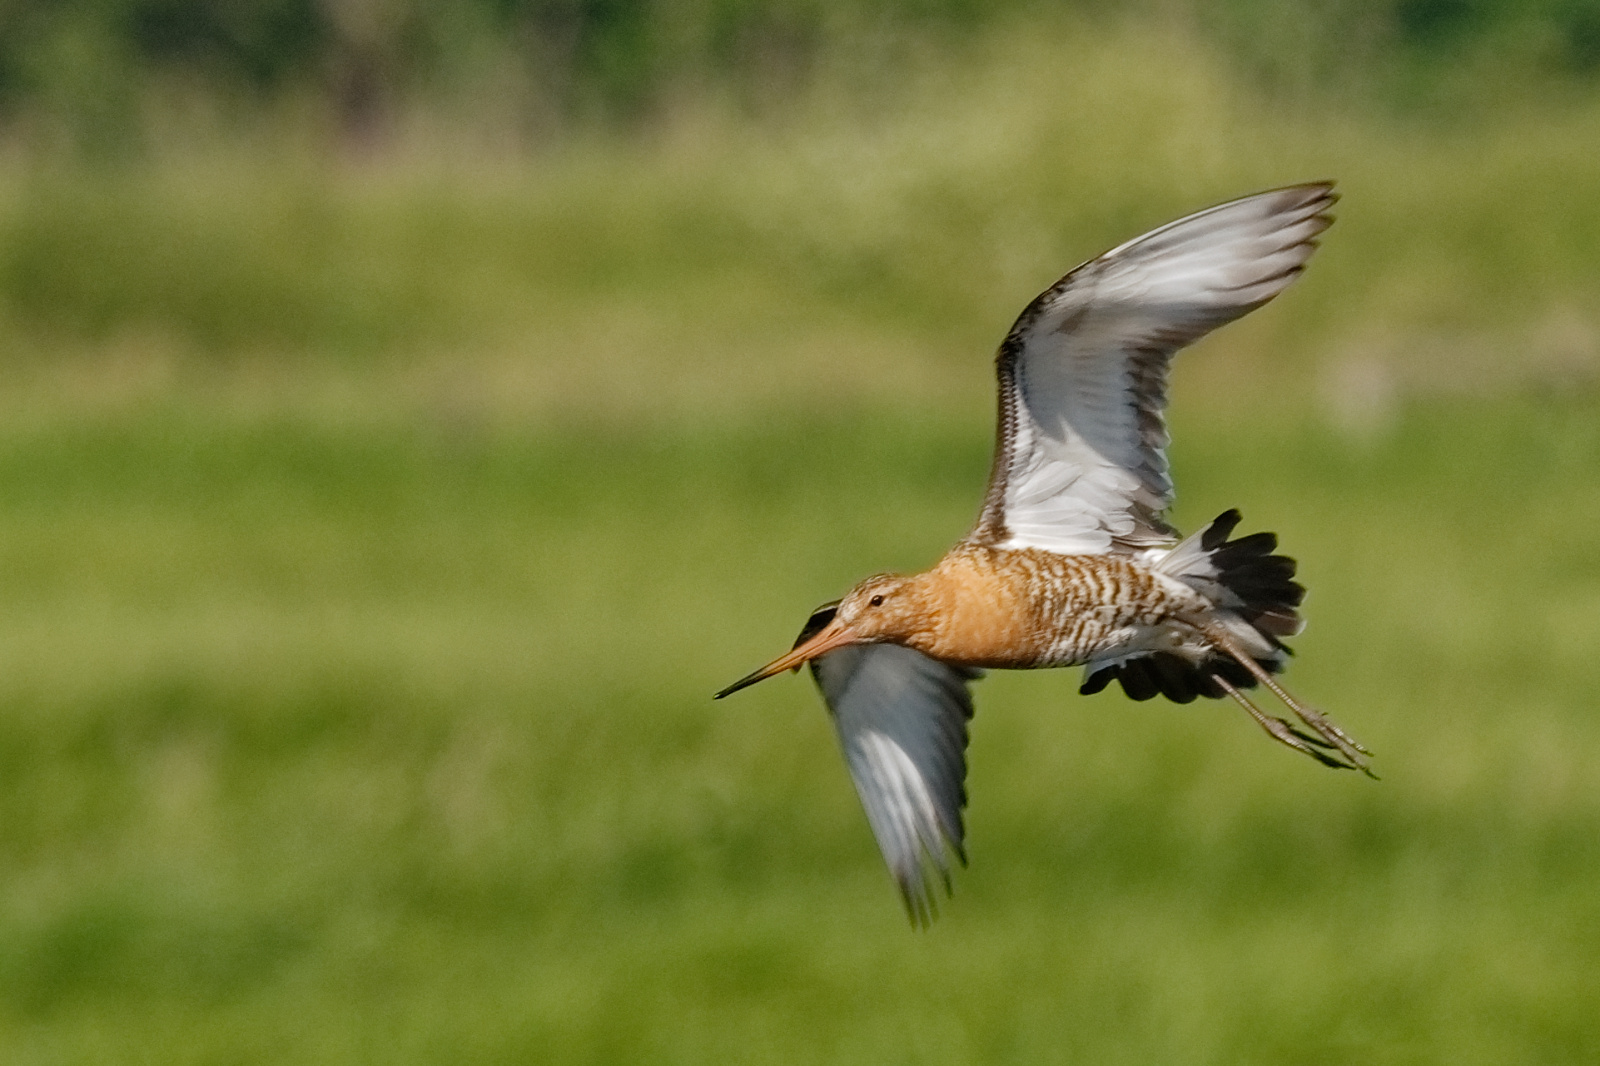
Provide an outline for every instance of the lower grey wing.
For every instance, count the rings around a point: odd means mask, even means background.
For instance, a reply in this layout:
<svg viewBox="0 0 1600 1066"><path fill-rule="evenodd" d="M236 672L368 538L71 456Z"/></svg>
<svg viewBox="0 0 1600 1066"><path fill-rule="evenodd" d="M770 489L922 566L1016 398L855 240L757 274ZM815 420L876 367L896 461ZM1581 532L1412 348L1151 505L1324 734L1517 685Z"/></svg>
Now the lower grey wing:
<svg viewBox="0 0 1600 1066"><path fill-rule="evenodd" d="M950 887L949 852L964 862L965 751L973 708L968 685L980 672L951 666L893 643L843 647L811 662L813 673L830 709L850 773L875 836L914 923L926 924L935 915L935 879Z"/></svg>

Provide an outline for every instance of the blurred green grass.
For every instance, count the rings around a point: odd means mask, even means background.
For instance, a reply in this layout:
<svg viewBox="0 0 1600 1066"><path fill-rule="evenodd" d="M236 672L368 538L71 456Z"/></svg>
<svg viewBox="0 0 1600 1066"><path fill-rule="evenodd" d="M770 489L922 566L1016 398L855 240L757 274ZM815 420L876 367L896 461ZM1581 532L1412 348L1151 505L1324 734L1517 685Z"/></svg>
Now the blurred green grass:
<svg viewBox="0 0 1600 1066"><path fill-rule="evenodd" d="M755 123L710 102L687 104L649 139L593 133L528 164L453 149L377 164L312 158L298 142L224 145L145 163L91 170L25 160L0 168L0 337L11 357L0 371L11 386L62 382L61 366L88 366L88 377L225 384L245 377L251 398L287 388L295 405L326 384L342 407L374 368L407 377L413 401L555 418L574 409L638 418L725 416L761 403L918 402L956 410L988 382L981 360L1025 300L1082 258L1180 213L1252 190L1322 177L1339 178L1346 199L1309 282L1278 308L1232 329L1206 402L1272 403L1286 391L1338 406L1347 368L1385 367L1399 392L1489 391L1600 378L1600 324L1591 306L1600 234L1600 97L1543 92L1507 72L1500 97L1453 122L1432 124L1328 104L1263 97L1213 52L1154 23L1114 29L1066 20L1054 35L1013 29L908 67L897 84L856 100L824 82L797 96L785 122ZM257 368L289 365L288 384Z"/></svg>
<svg viewBox="0 0 1600 1066"><path fill-rule="evenodd" d="M1180 416L1177 461L1187 525L1235 503L1300 557L1313 594L1291 681L1380 752L1381 784L1330 773L1276 749L1235 710L1078 698L1068 672L994 676L982 683L972 751L971 867L932 933L907 931L809 683L785 678L716 705L708 693L782 646L809 607L868 570L925 563L965 528L988 455L980 434L903 415L603 433L496 432L464 437L448 424L398 422L357 432L313 422L219 420L188 412L0 435L0 705L0 846L5 857L0 1016L7 1061L704 1061L1218 1061L1577 1062L1593 1057L1600 811L1592 685L1600 580L1590 540L1600 502L1573 490L1600 474L1595 402L1584 398L1408 409L1387 441L1359 448L1313 423L1231 426Z"/></svg>
<svg viewBox="0 0 1600 1066"><path fill-rule="evenodd" d="M1271 98L1183 36L1080 26L1054 38L1012 32L909 71L893 93L860 104L818 87L776 125L690 107L648 140L595 135L537 163L341 162L235 148L100 171L6 161L0 173L0 831L0 1053L6 1062L1228 1062L1593 1062L1600 821L1593 653L1600 624L1596 281L1600 276L1600 107L1584 97L1519 96L1442 126ZM1380 784L1326 772L1275 747L1233 709L1077 698L1074 672L993 676L981 684L971 757L971 867L935 930L907 930L809 682L785 677L716 705L708 694L786 646L808 609L872 570L924 566L968 527L990 458L992 347L1023 302L1078 259L1188 209L1264 186L1327 175L1344 179L1341 218L1305 279L1282 300L1181 360L1172 393L1181 526L1240 505L1250 528L1277 529L1313 592L1290 683L1379 752Z"/></svg>

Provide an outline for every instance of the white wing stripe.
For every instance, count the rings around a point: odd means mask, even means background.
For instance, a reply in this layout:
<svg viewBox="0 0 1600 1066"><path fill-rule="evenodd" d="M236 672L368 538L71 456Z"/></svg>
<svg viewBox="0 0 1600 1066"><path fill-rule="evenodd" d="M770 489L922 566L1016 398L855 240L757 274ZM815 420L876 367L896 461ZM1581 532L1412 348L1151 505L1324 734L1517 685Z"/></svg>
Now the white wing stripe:
<svg viewBox="0 0 1600 1066"><path fill-rule="evenodd" d="M940 820L926 785L910 756L890 738L876 731L867 730L858 737L854 747L865 764L856 784L876 833L881 827L885 835L894 839L897 858L918 857L918 844L942 871L948 869L940 832ZM898 871L904 875L913 871Z"/></svg>

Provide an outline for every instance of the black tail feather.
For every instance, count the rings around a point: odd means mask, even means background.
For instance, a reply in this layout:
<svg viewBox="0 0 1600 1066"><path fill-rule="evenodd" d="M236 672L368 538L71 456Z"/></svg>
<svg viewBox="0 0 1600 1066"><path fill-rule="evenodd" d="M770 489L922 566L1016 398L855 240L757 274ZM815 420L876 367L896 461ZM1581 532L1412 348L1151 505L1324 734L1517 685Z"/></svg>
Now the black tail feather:
<svg viewBox="0 0 1600 1066"><path fill-rule="evenodd" d="M1226 607L1260 632L1278 655L1256 660L1267 672L1278 673L1283 667L1282 657L1293 653L1279 639L1297 633L1301 624L1298 611L1306 590L1294 580L1297 565L1293 558L1276 554L1277 536L1269 532L1254 533L1234 540L1227 539L1243 518L1234 508L1218 516L1201 535L1200 544L1215 572L1213 579L1241 602ZM1214 654L1198 664L1169 652L1155 652L1096 670L1085 679L1079 692L1090 695L1106 688L1112 680L1118 680L1129 697L1142 702L1160 694L1177 703L1189 703L1197 697L1222 698L1228 693L1213 679L1219 675L1235 689L1253 688L1258 683L1253 675L1230 655Z"/></svg>
<svg viewBox="0 0 1600 1066"><path fill-rule="evenodd" d="M1236 689L1254 688L1258 682L1245 667L1230 657L1215 654L1198 665L1169 652L1155 652L1150 654L1097 670L1086 678L1079 689L1080 694L1091 695L1102 691L1114 680L1119 681L1127 696L1136 701L1145 701L1160 695L1180 704L1187 704L1199 697L1218 699L1228 694L1214 679L1219 675ZM1264 668L1276 673L1281 667L1272 661L1261 661Z"/></svg>

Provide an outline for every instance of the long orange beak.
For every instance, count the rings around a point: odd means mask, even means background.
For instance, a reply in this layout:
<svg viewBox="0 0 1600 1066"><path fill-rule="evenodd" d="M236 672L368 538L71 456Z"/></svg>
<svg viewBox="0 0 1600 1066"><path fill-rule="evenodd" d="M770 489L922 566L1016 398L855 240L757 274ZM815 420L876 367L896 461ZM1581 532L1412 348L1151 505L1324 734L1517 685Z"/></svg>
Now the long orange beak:
<svg viewBox="0 0 1600 1066"><path fill-rule="evenodd" d="M855 642L856 636L852 630L835 619L810 639L795 647L792 651L750 674L715 694L714 698L719 699L788 669L796 669L806 662L835 649Z"/></svg>

